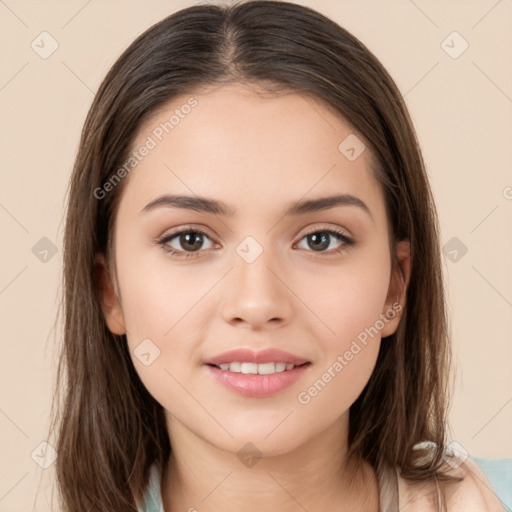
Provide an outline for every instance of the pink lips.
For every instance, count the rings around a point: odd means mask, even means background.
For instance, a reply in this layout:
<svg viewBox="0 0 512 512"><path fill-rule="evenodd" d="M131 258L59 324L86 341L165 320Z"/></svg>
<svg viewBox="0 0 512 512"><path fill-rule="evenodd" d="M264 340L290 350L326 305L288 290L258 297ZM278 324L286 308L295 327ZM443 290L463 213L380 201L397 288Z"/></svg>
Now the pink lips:
<svg viewBox="0 0 512 512"><path fill-rule="evenodd" d="M205 361L206 368L215 379L229 389L243 396L257 398L269 397L276 394L295 383L308 369L312 365L307 360L286 352L276 349L267 349L257 352L247 349L240 348L226 352ZM218 365L232 362L267 363L271 362L290 363L297 365L293 369L268 375L246 374L221 370Z"/></svg>
<svg viewBox="0 0 512 512"><path fill-rule="evenodd" d="M308 362L307 360L286 352L276 349L270 348L255 352L249 349L239 348L221 354L205 361L205 364L219 365L223 363L239 362L262 363L276 362L287 363L291 363L298 366Z"/></svg>

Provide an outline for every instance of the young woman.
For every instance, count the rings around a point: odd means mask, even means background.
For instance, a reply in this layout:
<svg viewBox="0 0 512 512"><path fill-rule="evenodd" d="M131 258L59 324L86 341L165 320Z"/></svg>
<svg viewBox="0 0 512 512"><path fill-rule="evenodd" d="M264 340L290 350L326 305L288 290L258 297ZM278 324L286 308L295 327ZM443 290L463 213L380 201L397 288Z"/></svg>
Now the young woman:
<svg viewBox="0 0 512 512"><path fill-rule="evenodd" d="M201 5L183 9L151 27L124 52L103 81L86 120L70 186L65 239L65 333L58 387L65 390L59 414L57 474L62 505L66 511L253 511L503 511L486 478L474 462L447 452L446 422L450 353L435 208L417 140L402 97L389 74L363 44L334 22L311 9L285 2L256 1L227 6Z"/></svg>

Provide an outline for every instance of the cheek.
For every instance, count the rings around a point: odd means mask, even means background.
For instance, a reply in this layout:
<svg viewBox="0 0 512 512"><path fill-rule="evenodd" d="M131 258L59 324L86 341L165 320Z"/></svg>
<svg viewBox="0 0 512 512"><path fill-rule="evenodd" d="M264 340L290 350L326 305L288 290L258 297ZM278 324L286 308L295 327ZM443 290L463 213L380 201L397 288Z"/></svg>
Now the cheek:
<svg viewBox="0 0 512 512"><path fill-rule="evenodd" d="M205 269L199 271L197 266L180 263L170 263L163 250L156 248L148 250L124 240L125 259L119 263L119 279L122 284L123 312L127 328L133 339L153 338L161 340L165 343L186 325L196 322L199 328L203 317L197 314L201 307L201 299L206 296L218 277Z"/></svg>
<svg viewBox="0 0 512 512"><path fill-rule="evenodd" d="M337 266L336 270L317 274L315 279L308 288L304 285L305 301L317 317L310 315L313 320L308 322L312 338L317 341L317 352L319 359L312 377L303 390L303 401L299 395L299 403L311 405L320 412L324 408L329 409L329 404L337 404L331 411L334 416L340 412L349 408L359 395L370 378L378 356L381 339L380 332L382 328L381 314L385 312L385 305L389 282L389 257L385 251L367 251L350 260L350 264Z"/></svg>
<svg viewBox="0 0 512 512"><path fill-rule="evenodd" d="M312 324L312 335L317 341L318 360L310 377L297 396L298 403L308 408L308 414L321 414L327 422L333 420L343 412L348 410L363 390L371 376L379 353L381 340L380 331L382 327L379 319L382 312L387 290L387 281L377 272L370 272L366 274L339 276L339 281L334 280L326 284L329 300L322 295L312 302L323 314L322 321Z"/></svg>
<svg viewBox="0 0 512 512"><path fill-rule="evenodd" d="M154 257L157 250L145 252L129 240L120 237L119 243L118 276L121 284L122 306L127 333L128 348L135 368L141 380L152 396L168 410L173 411L188 401L189 397L184 391L181 382L193 394L198 380L193 372L198 371L201 357L201 341L208 337L208 327L211 323L211 314L216 303L212 301L211 288L219 278L219 273L203 267L181 264L171 264L161 255Z"/></svg>
<svg viewBox="0 0 512 512"><path fill-rule="evenodd" d="M326 364L323 368L319 368L305 384L296 396L299 412L311 420L312 418L325 424L331 424L348 411L364 389L372 374L377 358L380 345L380 341L376 340L370 345L364 346L356 341L350 345L350 350L341 351Z"/></svg>
<svg viewBox="0 0 512 512"><path fill-rule="evenodd" d="M316 337L325 341L328 347L338 351L348 349L351 341L363 333L360 337L364 339L364 332L374 326L385 309L385 304L388 292L390 274L389 269L389 257L386 253L368 251L360 253L336 268L325 269L315 274L314 279L303 283L302 290L304 301L316 316L310 315L313 319L310 323L315 330Z"/></svg>

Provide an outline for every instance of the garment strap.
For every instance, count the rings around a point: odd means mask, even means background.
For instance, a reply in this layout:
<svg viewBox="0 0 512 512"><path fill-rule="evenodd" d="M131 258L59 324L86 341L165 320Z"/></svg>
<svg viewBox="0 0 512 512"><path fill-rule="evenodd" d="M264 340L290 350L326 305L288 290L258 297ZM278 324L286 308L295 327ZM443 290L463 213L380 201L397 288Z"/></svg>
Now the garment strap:
<svg viewBox="0 0 512 512"><path fill-rule="evenodd" d="M400 478L397 467L393 468L385 463L380 473L377 469L376 473L379 487L379 495L380 503L379 512L399 512L399 487L398 483ZM446 505L444 496L438 478L434 477L437 497L437 511L442 512L446 512Z"/></svg>
<svg viewBox="0 0 512 512"><path fill-rule="evenodd" d="M379 512L399 512L399 505L398 480L398 476L396 468L391 468L389 465L385 464L380 471L376 469L376 473L379 489L379 499L380 501Z"/></svg>

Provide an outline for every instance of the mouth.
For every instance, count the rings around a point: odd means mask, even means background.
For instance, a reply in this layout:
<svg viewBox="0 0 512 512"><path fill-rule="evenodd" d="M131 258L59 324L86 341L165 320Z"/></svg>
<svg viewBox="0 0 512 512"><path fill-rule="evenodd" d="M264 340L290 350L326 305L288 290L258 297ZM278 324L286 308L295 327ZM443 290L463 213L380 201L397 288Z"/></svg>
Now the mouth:
<svg viewBox="0 0 512 512"><path fill-rule="evenodd" d="M296 365L292 363L278 362L259 363L245 362L239 362L235 361L230 363L222 363L217 365L213 364L207 364L210 366L222 371L228 371L234 373L240 373L246 375L273 375L273 374L291 371L295 368L312 364L308 362Z"/></svg>
<svg viewBox="0 0 512 512"><path fill-rule="evenodd" d="M311 362L297 355L278 349L269 347L258 351L241 347L223 353L207 360L203 363L214 380L233 392L246 397L258 398L269 397L275 395L294 384L308 372Z"/></svg>
<svg viewBox="0 0 512 512"><path fill-rule="evenodd" d="M231 392L244 397L253 398L265 398L277 395L293 385L302 378L309 370L312 365L309 361L299 365L295 365L291 363L266 363L260 364L245 362L234 362L217 365L213 364L206 364L205 367L215 382L220 384Z"/></svg>
<svg viewBox="0 0 512 512"><path fill-rule="evenodd" d="M220 368L225 368L225 364L235 364L234 368L238 367L235 365L244 365L244 368L250 370L250 373L256 373L253 366L246 366L252 364L261 365L263 371L271 368L263 365L270 364L278 365L278 371L286 371L287 365L292 364L295 366L299 366L310 361L294 354L275 348L267 348L257 351L247 348L240 347L223 353L204 361L204 363L217 366ZM282 369L282 363L286 363L284 369ZM240 371L235 369L234 371Z"/></svg>

